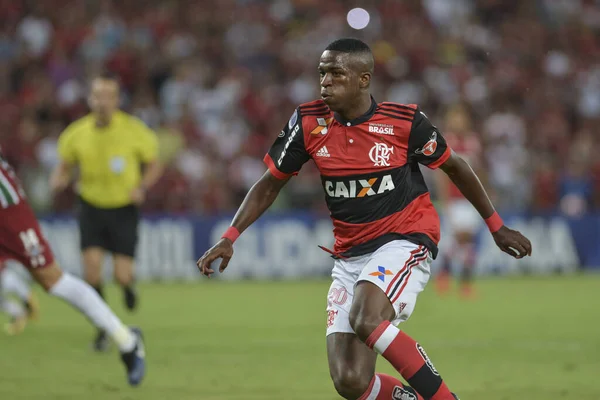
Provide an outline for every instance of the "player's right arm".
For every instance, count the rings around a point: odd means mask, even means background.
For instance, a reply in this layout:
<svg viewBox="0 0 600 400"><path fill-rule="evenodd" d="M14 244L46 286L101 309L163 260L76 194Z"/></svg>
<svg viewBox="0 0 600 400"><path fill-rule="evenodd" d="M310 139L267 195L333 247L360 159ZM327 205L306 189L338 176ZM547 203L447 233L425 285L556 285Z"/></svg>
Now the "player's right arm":
<svg viewBox="0 0 600 400"><path fill-rule="evenodd" d="M58 148L59 162L52 172L50 178L50 187L53 192L58 192L63 190L71 183L73 169L76 163L76 155L74 143L74 138L75 128L73 123L61 134L58 140Z"/></svg>
<svg viewBox="0 0 600 400"><path fill-rule="evenodd" d="M212 262L220 258L222 259L218 272L223 272L227 266L233 254L233 243L238 236L261 216L271 205L277 197L280 191L290 178L279 179L272 175L270 171L266 171L264 175L254 184L247 194L242 204L239 208L232 222L231 226L219 241L211 248L197 261L197 265L203 275L209 277L215 272L211 267Z"/></svg>
<svg viewBox="0 0 600 400"><path fill-rule="evenodd" d="M302 166L310 157L304 146L304 133L302 127L302 119L297 109L271 147L264 160L268 168L264 175L257 181L249 191L237 212L230 226L221 239L198 260L197 265L202 273L209 277L215 272L211 267L212 262L220 258L222 260L218 271L223 272L227 266L233 254L233 244L237 237L261 216L271 205L277 197L279 193L292 176L297 174Z"/></svg>

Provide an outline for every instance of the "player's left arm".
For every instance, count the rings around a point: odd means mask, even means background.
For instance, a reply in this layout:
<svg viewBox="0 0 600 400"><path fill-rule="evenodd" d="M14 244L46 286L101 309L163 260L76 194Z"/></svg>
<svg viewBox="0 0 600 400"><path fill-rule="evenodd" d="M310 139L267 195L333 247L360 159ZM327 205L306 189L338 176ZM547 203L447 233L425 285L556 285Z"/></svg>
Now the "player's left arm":
<svg viewBox="0 0 600 400"><path fill-rule="evenodd" d="M496 243L501 250L516 258L522 258L532 253L532 247L530 241L519 232L506 227L495 209L486 191L478 177L468 163L450 149L443 136L424 114L417 109L414 120L409 141L409 158L433 169L439 168L444 171L461 192L473 205L485 221Z"/></svg>

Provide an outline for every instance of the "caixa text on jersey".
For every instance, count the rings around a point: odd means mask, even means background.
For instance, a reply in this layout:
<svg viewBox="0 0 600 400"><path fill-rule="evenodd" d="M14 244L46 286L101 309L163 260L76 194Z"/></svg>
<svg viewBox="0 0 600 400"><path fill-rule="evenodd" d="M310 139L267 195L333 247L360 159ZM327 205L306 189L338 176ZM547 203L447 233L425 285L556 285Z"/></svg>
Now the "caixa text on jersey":
<svg viewBox="0 0 600 400"><path fill-rule="evenodd" d="M335 181L325 180L323 184L326 193L329 197L340 198L357 198L382 194L394 190L395 186L391 175L385 175L379 178L376 177L368 179L364 179L344 181Z"/></svg>

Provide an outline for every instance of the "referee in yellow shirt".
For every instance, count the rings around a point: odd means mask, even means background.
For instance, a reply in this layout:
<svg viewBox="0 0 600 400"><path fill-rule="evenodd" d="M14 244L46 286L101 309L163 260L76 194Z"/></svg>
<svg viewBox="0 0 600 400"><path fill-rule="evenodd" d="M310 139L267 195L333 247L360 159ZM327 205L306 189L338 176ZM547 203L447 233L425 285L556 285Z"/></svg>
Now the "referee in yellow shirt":
<svg viewBox="0 0 600 400"><path fill-rule="evenodd" d="M102 74L92 81L89 102L91 113L69 125L59 138L58 147L60 162L51 175L51 188L55 191L63 190L70 184L75 166L80 170L77 185L80 200L79 215L80 242L83 258L85 280L103 297L102 280L102 267L106 251L112 254L115 280L123 287L125 306L130 310L136 309L137 297L133 287L134 275L133 271L134 259L138 237L139 207L144 201L146 192L160 177L163 169L157 160L158 145L155 134L140 120L119 110L120 85L117 79L109 74ZM104 351L109 344L105 332L99 331L94 341L94 348L98 351Z"/></svg>

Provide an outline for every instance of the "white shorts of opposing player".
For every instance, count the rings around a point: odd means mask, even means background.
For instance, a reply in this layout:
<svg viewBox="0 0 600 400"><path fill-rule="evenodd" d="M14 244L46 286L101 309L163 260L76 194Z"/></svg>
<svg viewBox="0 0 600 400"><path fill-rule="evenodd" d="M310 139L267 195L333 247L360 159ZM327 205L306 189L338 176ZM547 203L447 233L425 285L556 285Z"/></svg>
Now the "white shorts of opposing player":
<svg viewBox="0 0 600 400"><path fill-rule="evenodd" d="M386 294L394 308L396 315L392 323L396 325L407 320L414 310L418 296L424 289L431 275L430 270L432 258L428 248L403 240L397 240L388 243L372 253L362 256L336 260L332 273L333 281L328 294L327 305L327 335L334 333L354 333L349 321L349 315L354 296L355 285L361 281L367 281L376 285Z"/></svg>

